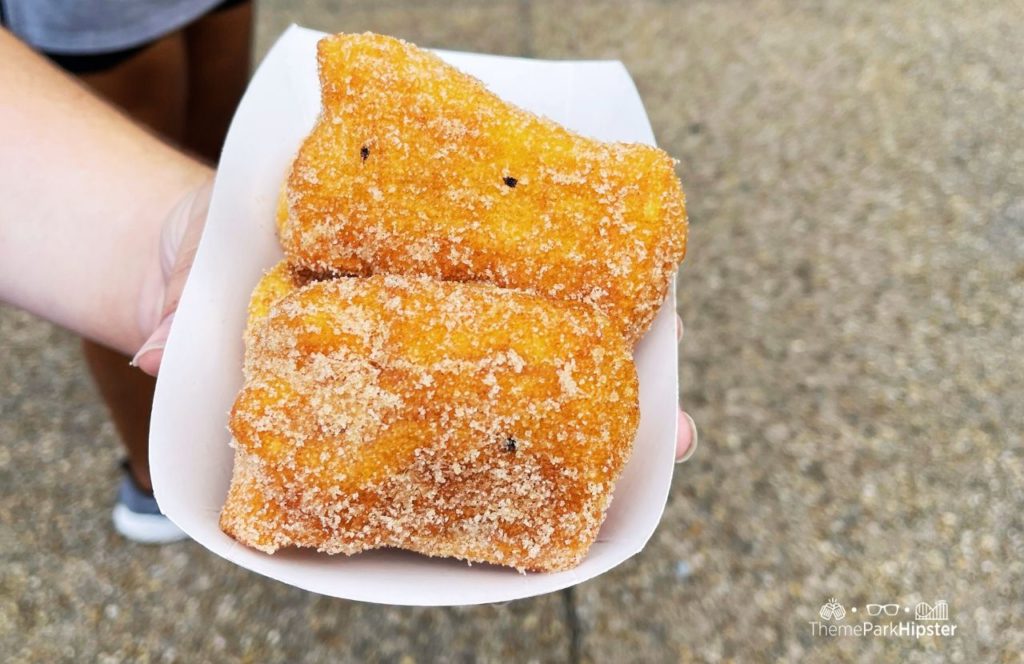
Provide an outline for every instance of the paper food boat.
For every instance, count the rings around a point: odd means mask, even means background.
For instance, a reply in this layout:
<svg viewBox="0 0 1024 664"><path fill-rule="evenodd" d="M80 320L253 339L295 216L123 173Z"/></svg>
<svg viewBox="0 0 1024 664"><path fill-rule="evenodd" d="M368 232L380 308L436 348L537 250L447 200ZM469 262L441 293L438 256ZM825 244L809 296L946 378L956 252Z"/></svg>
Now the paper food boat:
<svg viewBox="0 0 1024 664"><path fill-rule="evenodd" d="M615 490L614 499L596 543L580 566L566 572L521 574L509 568L432 558L395 550L366 552L352 557L323 555L310 550L285 550L270 556L240 545L220 531L217 520L228 489L233 461L227 415L242 381L243 332L248 299L262 272L282 258L274 227L274 208L280 184L300 143L316 121L320 105L315 50L322 33L292 26L280 37L258 69L236 113L224 147L205 231L166 348L155 397L150 440L151 469L156 497L167 516L201 545L244 568L313 592L348 599L399 605L462 605L505 601L551 592L593 578L637 554L653 534L665 506L672 476L676 429L677 353L674 325L674 287L647 336L638 344L635 354L640 384L640 425L634 451ZM594 138L654 144L652 131L633 82L621 62L556 62L439 51L441 58L485 82L500 97Z"/></svg>

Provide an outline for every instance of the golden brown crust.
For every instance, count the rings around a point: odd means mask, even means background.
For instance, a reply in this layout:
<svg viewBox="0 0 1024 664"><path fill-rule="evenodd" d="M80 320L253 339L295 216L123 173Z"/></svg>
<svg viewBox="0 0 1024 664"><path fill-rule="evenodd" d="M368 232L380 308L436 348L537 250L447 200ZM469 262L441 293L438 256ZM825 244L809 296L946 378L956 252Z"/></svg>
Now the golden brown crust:
<svg viewBox="0 0 1024 664"><path fill-rule="evenodd" d="M323 106L321 117L301 147L287 181L287 220L281 225L281 241L291 261L314 271L332 271L350 274L395 273L464 281L487 281L503 286L527 289L547 296L596 303L634 343L646 331L659 308L686 244L686 215L683 194L670 156L647 145L598 142L572 133L558 125L501 101L479 82L427 52L390 36L343 34L321 39L318 50Z"/></svg>
<svg viewBox="0 0 1024 664"><path fill-rule="evenodd" d="M247 338L252 332L252 328L266 319L272 305L298 288L303 282L299 280L286 260L281 260L265 273L254 289L249 301L246 331Z"/></svg>
<svg viewBox="0 0 1024 664"><path fill-rule="evenodd" d="M381 547L398 547L433 555L496 563L531 570L561 570L577 565L596 536L616 480L630 452L638 420L637 380L627 343L607 318L586 305L548 300L480 284L443 283L426 279L377 276L367 279L346 278L309 284L269 306L264 323L250 326L245 363L245 382L232 411L230 426L237 442L235 473L221 520L222 529L241 542L268 552L293 545L346 554Z"/></svg>
<svg viewBox="0 0 1024 664"><path fill-rule="evenodd" d="M275 211L275 227L279 239L283 235L288 217L288 208L287 179L283 184L279 193Z"/></svg>

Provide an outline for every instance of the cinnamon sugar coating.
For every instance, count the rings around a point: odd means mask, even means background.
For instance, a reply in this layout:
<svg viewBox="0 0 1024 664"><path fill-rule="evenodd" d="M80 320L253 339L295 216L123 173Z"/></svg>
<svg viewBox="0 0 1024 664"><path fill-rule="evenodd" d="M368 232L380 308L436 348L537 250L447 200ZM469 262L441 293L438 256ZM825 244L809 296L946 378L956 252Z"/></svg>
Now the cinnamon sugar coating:
<svg viewBox="0 0 1024 664"><path fill-rule="evenodd" d="M598 305L634 343L648 328L662 302L675 269L685 252L687 223L683 192L668 154L648 145L600 142L580 136L548 120L505 103L472 78L428 52L395 38L372 34L338 35L323 38L317 46L323 104L319 121L301 147L287 180L285 208L279 217L281 241L291 262L311 270L361 275L384 273L430 276L442 280L481 281Z"/></svg>
<svg viewBox="0 0 1024 664"><path fill-rule="evenodd" d="M230 427L236 441L235 471L220 526L239 542L269 552L292 545L345 554L383 547L398 547L433 556L448 556L539 571L562 570L578 565L597 535L616 480L631 450L639 416L637 379L628 344L608 318L588 305L545 299L484 284L468 284L393 276L338 279L289 288L286 267L271 272L255 290L245 358L245 382L231 413Z"/></svg>
<svg viewBox="0 0 1024 664"><path fill-rule="evenodd" d="M294 271L286 260L281 260L264 274L251 295L248 310L246 337L250 335L254 326L262 322L268 317L271 306L300 287L304 282L297 278Z"/></svg>

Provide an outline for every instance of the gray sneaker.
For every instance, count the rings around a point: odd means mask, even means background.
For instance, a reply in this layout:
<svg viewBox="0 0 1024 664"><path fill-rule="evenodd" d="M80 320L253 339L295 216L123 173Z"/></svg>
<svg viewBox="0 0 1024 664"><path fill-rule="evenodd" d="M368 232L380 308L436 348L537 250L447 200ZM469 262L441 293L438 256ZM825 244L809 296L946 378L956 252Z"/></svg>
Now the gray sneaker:
<svg viewBox="0 0 1024 664"><path fill-rule="evenodd" d="M133 542L151 544L169 543L186 539L187 535L165 516L161 512L154 496L144 491L137 485L126 464L122 464L122 479L118 490L117 501L113 511L113 523L117 532Z"/></svg>

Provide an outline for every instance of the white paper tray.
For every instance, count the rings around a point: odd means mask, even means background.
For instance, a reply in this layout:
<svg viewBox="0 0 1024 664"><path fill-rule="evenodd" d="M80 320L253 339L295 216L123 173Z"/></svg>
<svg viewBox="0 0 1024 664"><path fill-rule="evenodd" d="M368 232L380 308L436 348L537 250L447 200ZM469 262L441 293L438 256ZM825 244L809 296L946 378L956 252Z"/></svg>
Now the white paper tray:
<svg viewBox="0 0 1024 664"><path fill-rule="evenodd" d="M663 511L671 481L676 430L677 354L673 316L674 289L635 355L639 375L641 416L635 450L616 488L614 500L598 539L582 564L569 572L522 575L511 569L422 556L400 551L374 551L348 557L293 550L270 555L243 547L220 531L217 520L228 489L233 458L226 426L229 411L242 380L243 331L249 295L262 273L282 256L274 231L274 209L279 186L301 140L310 131L320 109L315 50L322 33L293 26L282 35L258 69L234 117L220 163L206 228L165 351L155 397L150 440L151 469L156 497L167 516L204 547L242 567L307 590L340 598L398 605L461 605L504 601L551 592L593 578L638 553L652 535ZM651 128L632 80L620 62L554 62L440 51L445 60L484 81L497 95L585 134L599 139L654 143Z"/></svg>

